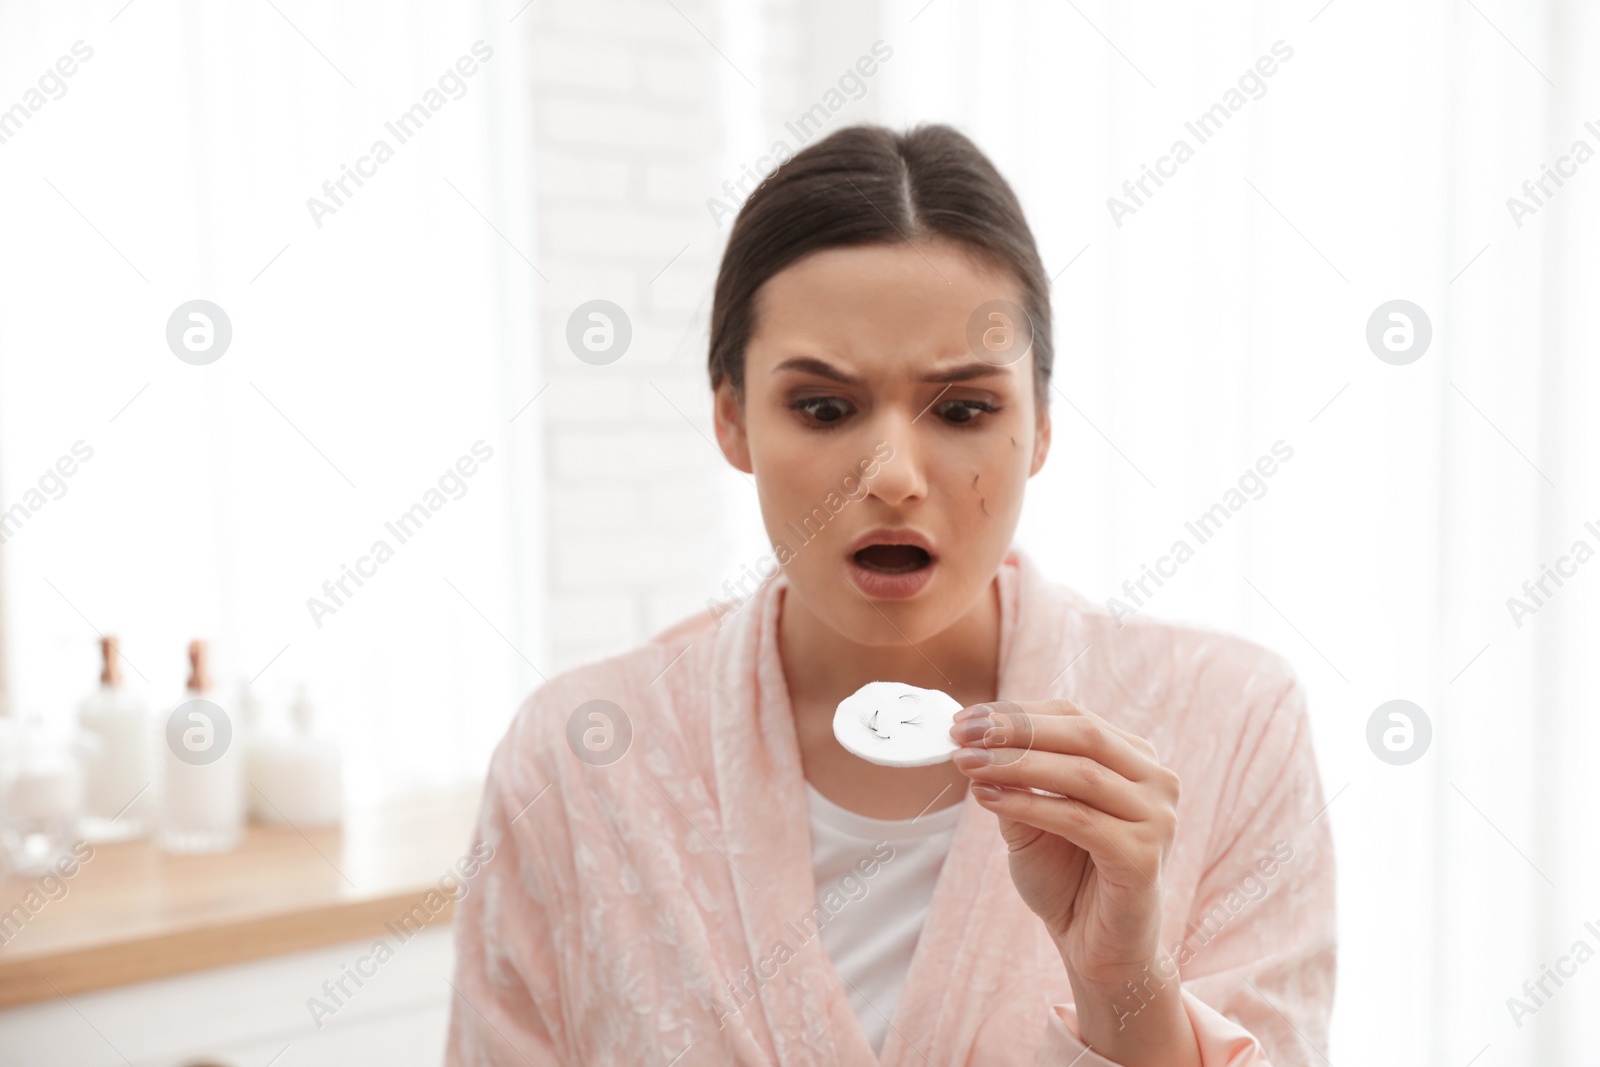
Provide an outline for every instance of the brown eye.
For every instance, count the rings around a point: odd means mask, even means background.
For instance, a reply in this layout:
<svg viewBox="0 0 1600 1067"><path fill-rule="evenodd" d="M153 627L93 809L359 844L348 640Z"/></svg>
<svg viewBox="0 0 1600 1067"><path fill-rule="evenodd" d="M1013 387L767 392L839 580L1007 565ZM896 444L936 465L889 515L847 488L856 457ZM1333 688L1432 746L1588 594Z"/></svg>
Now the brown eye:
<svg viewBox="0 0 1600 1067"><path fill-rule="evenodd" d="M848 412L848 405L836 397L812 397L797 401L790 405L792 409L804 412L817 422L825 426L839 422Z"/></svg>
<svg viewBox="0 0 1600 1067"><path fill-rule="evenodd" d="M941 416L951 425L969 425L978 421L981 414L992 414L998 412L999 408L984 401L976 400L956 400L940 406Z"/></svg>

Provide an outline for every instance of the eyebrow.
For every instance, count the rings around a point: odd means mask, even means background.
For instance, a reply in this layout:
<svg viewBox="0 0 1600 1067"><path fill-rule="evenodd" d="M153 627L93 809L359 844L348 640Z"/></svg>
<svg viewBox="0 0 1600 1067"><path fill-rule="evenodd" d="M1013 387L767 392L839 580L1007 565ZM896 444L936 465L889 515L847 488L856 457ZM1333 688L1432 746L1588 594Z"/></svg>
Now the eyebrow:
<svg viewBox="0 0 1600 1067"><path fill-rule="evenodd" d="M935 371L920 376L919 381L935 383L952 383L981 378L1006 375L1008 372L1004 366L982 362L975 362ZM812 357L797 356L785 359L774 368L774 373L790 370L810 374L851 385L861 385L861 380L840 370L828 363Z"/></svg>

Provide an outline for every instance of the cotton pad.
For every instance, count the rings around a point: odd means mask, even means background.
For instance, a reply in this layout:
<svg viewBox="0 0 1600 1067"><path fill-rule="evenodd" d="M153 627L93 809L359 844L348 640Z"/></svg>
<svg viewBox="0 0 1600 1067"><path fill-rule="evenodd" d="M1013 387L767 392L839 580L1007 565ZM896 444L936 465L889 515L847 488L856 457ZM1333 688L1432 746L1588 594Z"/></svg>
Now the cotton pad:
<svg viewBox="0 0 1600 1067"><path fill-rule="evenodd" d="M928 766L949 760L960 747L949 735L954 716L963 706L943 691L920 688L897 682L870 682L838 704L833 723L834 734L846 750L876 764L894 767Z"/></svg>

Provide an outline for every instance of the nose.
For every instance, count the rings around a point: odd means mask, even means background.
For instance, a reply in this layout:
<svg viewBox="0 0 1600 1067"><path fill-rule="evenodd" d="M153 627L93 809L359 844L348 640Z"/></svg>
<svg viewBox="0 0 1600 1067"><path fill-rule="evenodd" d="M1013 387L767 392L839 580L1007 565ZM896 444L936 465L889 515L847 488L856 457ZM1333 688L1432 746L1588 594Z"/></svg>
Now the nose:
<svg viewBox="0 0 1600 1067"><path fill-rule="evenodd" d="M928 482L925 469L926 451L918 439L920 430L932 416L898 405L887 405L882 417L874 422L872 441L886 441L893 450L890 458L879 463L877 473L869 482L870 494L891 507L897 507L926 498Z"/></svg>

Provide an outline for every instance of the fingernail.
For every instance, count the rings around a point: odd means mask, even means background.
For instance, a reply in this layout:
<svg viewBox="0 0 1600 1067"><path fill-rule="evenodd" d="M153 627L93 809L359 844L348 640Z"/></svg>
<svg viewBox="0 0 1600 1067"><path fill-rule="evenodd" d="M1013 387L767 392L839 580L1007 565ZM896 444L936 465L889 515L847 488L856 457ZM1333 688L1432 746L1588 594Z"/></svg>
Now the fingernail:
<svg viewBox="0 0 1600 1067"><path fill-rule="evenodd" d="M959 768L971 768L989 764L993 762L994 754L986 749L964 748L953 755L952 760Z"/></svg>
<svg viewBox="0 0 1600 1067"><path fill-rule="evenodd" d="M982 801L994 802L1000 799L1004 792L999 787L986 783L973 783L970 788L976 798Z"/></svg>
<svg viewBox="0 0 1600 1067"><path fill-rule="evenodd" d="M951 738L959 744L970 745L979 743L995 725L992 719L985 717L979 717L956 723L951 727L950 734Z"/></svg>
<svg viewBox="0 0 1600 1067"><path fill-rule="evenodd" d="M992 704L983 703L961 709L952 716L952 721L959 722L980 715L988 715L994 710Z"/></svg>

